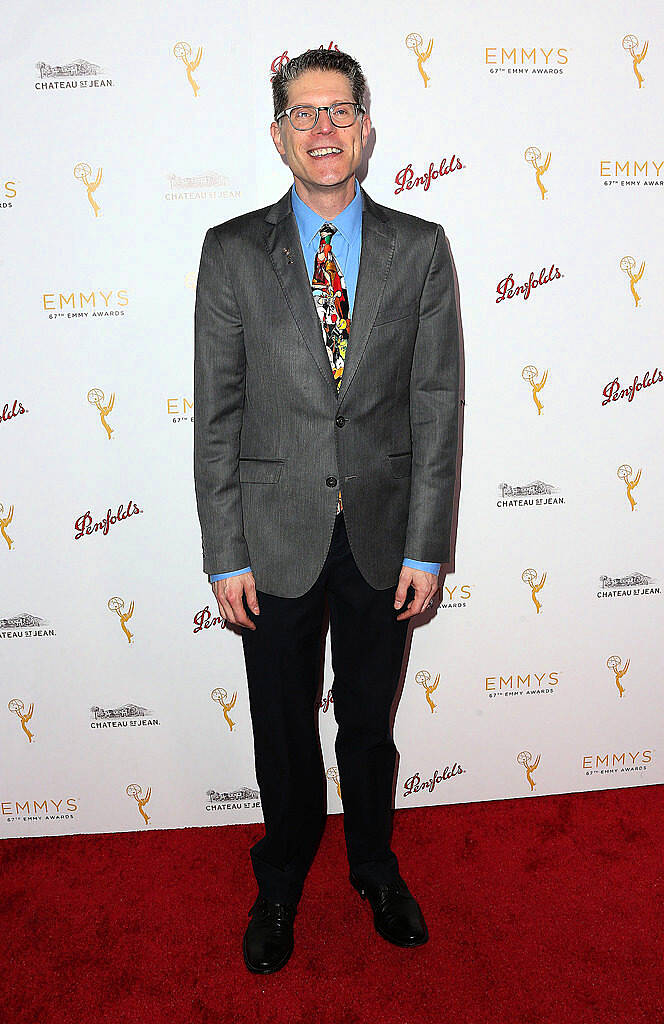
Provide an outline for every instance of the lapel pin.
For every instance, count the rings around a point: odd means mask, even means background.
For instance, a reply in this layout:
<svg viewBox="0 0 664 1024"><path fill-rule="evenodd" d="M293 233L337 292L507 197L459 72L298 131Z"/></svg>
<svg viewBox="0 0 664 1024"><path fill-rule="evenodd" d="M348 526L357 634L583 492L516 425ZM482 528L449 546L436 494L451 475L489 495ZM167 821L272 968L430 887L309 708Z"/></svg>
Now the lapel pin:
<svg viewBox="0 0 664 1024"><path fill-rule="evenodd" d="M294 262L290 249L286 247L285 246L282 250L283 254L286 256L287 260L288 263L292 265Z"/></svg>

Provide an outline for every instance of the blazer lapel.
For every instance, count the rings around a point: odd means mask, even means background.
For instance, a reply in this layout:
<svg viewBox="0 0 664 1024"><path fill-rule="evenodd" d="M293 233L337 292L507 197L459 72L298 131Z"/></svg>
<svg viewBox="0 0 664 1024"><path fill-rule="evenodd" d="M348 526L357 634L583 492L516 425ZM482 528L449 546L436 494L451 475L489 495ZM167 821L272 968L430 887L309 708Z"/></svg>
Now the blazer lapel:
<svg viewBox="0 0 664 1024"><path fill-rule="evenodd" d="M364 353L377 313L396 245L396 235L393 228L367 193L362 189L363 205L361 257L346 355L339 396L339 403L344 399Z"/></svg>
<svg viewBox="0 0 664 1024"><path fill-rule="evenodd" d="M323 377L336 394L336 384L325 346L320 320L314 303L308 269L305 264L296 220L293 210L289 191L281 200L269 209L266 215L266 246L274 269L300 334L314 359Z"/></svg>

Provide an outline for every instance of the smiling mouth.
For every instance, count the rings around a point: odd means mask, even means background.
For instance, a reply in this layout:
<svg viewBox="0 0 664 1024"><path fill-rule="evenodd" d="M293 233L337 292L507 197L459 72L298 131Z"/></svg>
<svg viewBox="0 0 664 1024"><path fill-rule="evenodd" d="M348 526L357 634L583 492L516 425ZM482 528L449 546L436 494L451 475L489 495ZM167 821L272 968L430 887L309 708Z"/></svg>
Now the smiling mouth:
<svg viewBox="0 0 664 1024"><path fill-rule="evenodd" d="M314 149L308 151L309 155L315 158L318 158L327 156L340 154L342 150L336 147L327 147Z"/></svg>

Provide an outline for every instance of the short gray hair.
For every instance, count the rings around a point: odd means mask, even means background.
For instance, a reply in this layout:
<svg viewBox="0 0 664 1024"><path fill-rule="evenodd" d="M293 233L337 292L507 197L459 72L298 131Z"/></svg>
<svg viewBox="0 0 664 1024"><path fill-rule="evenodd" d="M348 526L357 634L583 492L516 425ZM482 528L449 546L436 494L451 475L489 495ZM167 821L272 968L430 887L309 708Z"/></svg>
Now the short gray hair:
<svg viewBox="0 0 664 1024"><path fill-rule="evenodd" d="M288 107L288 88L290 83L306 72L312 70L333 71L345 75L349 82L352 92L354 103L363 104L367 83L360 65L353 57L341 51L335 50L310 49L282 65L272 80L272 88L275 117Z"/></svg>

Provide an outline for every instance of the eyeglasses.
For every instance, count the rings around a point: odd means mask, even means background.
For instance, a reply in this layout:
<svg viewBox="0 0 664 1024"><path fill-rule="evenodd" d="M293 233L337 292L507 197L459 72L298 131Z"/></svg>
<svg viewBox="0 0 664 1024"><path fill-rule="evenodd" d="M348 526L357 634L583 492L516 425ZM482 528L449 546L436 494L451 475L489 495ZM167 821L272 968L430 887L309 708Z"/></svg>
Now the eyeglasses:
<svg viewBox="0 0 664 1024"><path fill-rule="evenodd" d="M321 109L326 111L331 122L335 127L342 128L350 127L357 120L358 114L365 114L366 110L362 105L350 102L336 102L328 106L297 105L287 109L278 114L275 119L277 123L282 117L287 116L293 128L299 131L310 130L316 126Z"/></svg>

